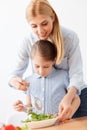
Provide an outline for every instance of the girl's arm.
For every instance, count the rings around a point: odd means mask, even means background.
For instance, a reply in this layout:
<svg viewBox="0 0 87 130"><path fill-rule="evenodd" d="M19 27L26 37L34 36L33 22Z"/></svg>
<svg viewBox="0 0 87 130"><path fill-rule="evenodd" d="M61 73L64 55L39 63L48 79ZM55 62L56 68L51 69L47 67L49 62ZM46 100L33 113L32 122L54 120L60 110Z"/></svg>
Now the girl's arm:
<svg viewBox="0 0 87 130"><path fill-rule="evenodd" d="M26 101L25 108L25 112L27 112L27 110L32 110L31 97L27 95L26 96Z"/></svg>
<svg viewBox="0 0 87 130"><path fill-rule="evenodd" d="M28 112L26 111L30 109L31 110L32 105L31 104L31 100L30 96L27 96L26 94L26 104L23 104L23 102L19 100L16 101L13 105L13 107L15 110L20 112L23 111Z"/></svg>

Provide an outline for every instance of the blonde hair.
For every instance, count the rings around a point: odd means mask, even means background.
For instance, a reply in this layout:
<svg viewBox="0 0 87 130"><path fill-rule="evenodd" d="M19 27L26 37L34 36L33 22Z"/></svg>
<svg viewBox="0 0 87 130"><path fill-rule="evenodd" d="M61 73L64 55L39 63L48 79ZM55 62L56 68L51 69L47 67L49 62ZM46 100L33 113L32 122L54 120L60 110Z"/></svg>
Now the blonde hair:
<svg viewBox="0 0 87 130"><path fill-rule="evenodd" d="M31 2L29 4L26 9L26 18L28 22L29 22L32 17L36 17L36 16L41 14L42 15L48 15L52 18L54 18L53 29L49 37L51 39L52 43L54 43L56 45L58 53L56 62L58 65L61 61L64 55L64 47L63 40L60 28L60 26L59 22L58 17L54 10L51 6L49 2L46 0L31 0Z"/></svg>

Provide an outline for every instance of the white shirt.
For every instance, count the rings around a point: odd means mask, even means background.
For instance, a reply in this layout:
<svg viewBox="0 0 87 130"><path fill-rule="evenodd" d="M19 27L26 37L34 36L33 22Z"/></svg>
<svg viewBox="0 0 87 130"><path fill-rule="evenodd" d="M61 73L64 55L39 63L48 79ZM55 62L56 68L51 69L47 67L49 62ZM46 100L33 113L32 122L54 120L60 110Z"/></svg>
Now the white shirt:
<svg viewBox="0 0 87 130"><path fill-rule="evenodd" d="M67 70L69 74L69 78L70 82L68 86L67 86L68 88L72 86L75 86L78 90L80 93L83 88L87 87L84 82L83 79L82 63L82 59L80 51L79 41L78 37L76 33L72 31L62 27L61 30L63 36L64 46L64 57L61 63L62 64L57 65L58 68L61 69ZM17 62L15 63L17 64L15 69L11 75L11 77L14 76L18 76L22 77L27 68L29 64L30 58L29 58L31 47L37 40L39 40L37 36L30 30L30 31L27 37L25 37L19 49Z"/></svg>

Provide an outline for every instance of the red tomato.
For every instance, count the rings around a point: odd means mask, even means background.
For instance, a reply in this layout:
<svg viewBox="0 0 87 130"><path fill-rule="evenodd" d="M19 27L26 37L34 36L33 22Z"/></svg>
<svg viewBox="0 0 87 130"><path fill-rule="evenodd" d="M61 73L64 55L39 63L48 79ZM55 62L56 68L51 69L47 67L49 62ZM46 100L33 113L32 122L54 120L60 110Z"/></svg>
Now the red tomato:
<svg viewBox="0 0 87 130"><path fill-rule="evenodd" d="M1 128L1 130L15 130L15 126L14 126L11 124L7 125L6 125Z"/></svg>

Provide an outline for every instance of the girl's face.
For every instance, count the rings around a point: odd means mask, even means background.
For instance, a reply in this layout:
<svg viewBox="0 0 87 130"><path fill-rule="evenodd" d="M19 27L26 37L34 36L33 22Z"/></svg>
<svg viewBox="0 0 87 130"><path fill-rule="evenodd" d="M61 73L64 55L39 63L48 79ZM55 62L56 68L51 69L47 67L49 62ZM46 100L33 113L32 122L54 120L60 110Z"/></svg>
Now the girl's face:
<svg viewBox="0 0 87 130"><path fill-rule="evenodd" d="M42 77L45 77L46 76L51 72L53 64L54 64L54 61L47 61L43 59L45 58L41 57L38 53L38 55L36 54L33 58L32 60L34 72L38 74Z"/></svg>
<svg viewBox="0 0 87 130"><path fill-rule="evenodd" d="M36 35L42 40L44 40L48 38L53 29L53 21L54 21L50 16L46 15L38 15L35 17L31 18L31 21L30 19L29 23L33 30Z"/></svg>

